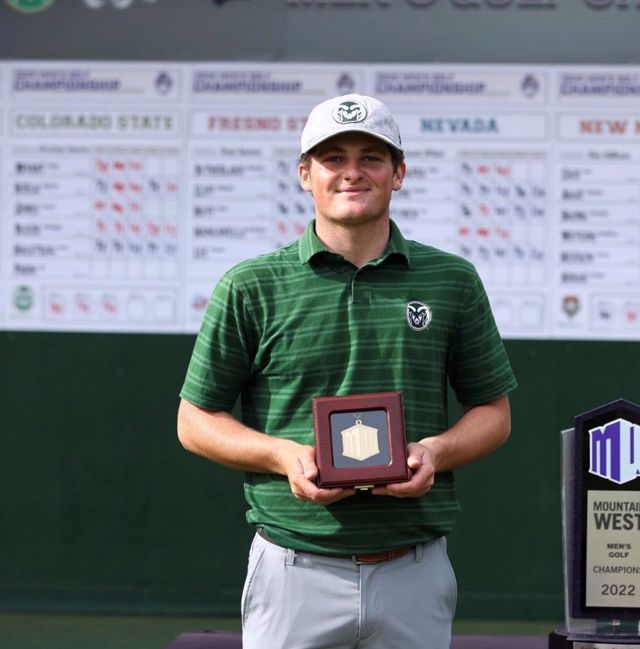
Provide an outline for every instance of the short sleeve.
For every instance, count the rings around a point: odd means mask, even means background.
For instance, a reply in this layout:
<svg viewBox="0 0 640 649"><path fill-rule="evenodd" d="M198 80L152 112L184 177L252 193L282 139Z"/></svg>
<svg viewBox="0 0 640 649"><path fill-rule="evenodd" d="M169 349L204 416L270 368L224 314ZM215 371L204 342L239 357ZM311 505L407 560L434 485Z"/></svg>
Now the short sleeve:
<svg viewBox="0 0 640 649"><path fill-rule="evenodd" d="M506 394L517 386L516 381L504 345L497 328L485 290L479 277L476 273L471 282L458 316L456 329L450 349L448 362L450 383L460 403L471 405L486 403Z"/></svg>
<svg viewBox="0 0 640 649"><path fill-rule="evenodd" d="M255 353L253 329L253 321L242 288L228 275L221 280L212 293L194 348L180 396L191 403L208 410L223 410L230 411L250 377L253 357Z"/></svg>

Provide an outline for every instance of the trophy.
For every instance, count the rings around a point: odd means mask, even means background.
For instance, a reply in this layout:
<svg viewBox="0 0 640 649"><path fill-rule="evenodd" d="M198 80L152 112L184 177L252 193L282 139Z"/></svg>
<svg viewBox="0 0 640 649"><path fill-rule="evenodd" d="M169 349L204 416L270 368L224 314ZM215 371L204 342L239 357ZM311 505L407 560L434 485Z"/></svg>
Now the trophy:
<svg viewBox="0 0 640 649"><path fill-rule="evenodd" d="M350 487L360 490L368 490L374 486L409 480L406 451L406 443L401 392L385 392L343 396L316 397L312 399L316 454L316 462L318 469L317 485L324 488L341 487Z"/></svg>
<svg viewBox="0 0 640 649"><path fill-rule="evenodd" d="M640 649L640 405L620 399L575 417L575 428L562 431L562 486L565 612L566 629L557 630L549 635L549 649Z"/></svg>

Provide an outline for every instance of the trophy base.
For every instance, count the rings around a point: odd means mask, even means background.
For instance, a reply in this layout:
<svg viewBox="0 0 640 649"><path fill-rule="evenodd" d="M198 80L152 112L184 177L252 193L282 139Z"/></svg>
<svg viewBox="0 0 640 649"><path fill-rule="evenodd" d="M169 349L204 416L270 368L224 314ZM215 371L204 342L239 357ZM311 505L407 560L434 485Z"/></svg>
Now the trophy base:
<svg viewBox="0 0 640 649"><path fill-rule="evenodd" d="M560 629L550 633L548 645L549 649L640 649L640 637L634 636L607 636L571 634L568 631Z"/></svg>

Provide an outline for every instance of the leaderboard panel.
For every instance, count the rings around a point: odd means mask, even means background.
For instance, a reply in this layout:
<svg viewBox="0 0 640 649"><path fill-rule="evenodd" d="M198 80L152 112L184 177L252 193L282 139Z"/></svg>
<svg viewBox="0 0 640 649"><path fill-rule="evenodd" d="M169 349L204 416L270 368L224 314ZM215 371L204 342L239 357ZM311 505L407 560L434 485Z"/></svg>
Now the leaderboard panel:
<svg viewBox="0 0 640 649"><path fill-rule="evenodd" d="M5 134L3 152L5 190L2 201L5 328L25 329L82 330L180 331L181 323L178 301L182 284L179 235L183 184L185 115L181 105L182 71L172 68L155 69L137 66L79 66L15 64L6 68Z"/></svg>
<svg viewBox="0 0 640 649"><path fill-rule="evenodd" d="M500 330L506 338L634 340L640 337L640 164L640 69L614 67L369 65L233 63L13 62L0 63L0 329L17 330L188 333L197 331L213 286L232 265L297 239L313 216L313 204L297 181L298 140L310 108L327 97L354 92L375 95L390 105L400 123L408 169L403 189L392 197L392 215L406 236L465 257L476 266L486 286Z"/></svg>

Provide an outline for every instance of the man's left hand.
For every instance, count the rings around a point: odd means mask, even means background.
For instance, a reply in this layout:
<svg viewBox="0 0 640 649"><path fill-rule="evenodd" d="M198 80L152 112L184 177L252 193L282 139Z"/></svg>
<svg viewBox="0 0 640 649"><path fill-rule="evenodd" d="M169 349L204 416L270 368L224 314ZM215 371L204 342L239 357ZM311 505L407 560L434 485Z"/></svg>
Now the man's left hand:
<svg viewBox="0 0 640 649"><path fill-rule="evenodd" d="M379 487L375 487L371 492L375 495L383 495L399 497L418 497L423 495L429 491L434 483L435 473L434 458L429 448L424 443L410 443L407 448L407 461L410 471L410 477L409 481L400 483L394 483Z"/></svg>

